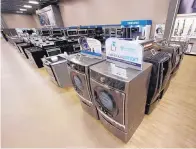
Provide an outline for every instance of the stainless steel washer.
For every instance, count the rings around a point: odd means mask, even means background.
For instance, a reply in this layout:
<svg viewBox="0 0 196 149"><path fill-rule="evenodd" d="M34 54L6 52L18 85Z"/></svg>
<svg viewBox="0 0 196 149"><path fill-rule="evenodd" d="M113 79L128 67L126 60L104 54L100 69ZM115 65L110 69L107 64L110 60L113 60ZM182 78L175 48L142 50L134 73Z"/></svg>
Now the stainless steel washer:
<svg viewBox="0 0 196 149"><path fill-rule="evenodd" d="M63 88L66 87L71 87L72 85L69 75L67 67L67 62L66 58L62 57L61 54L56 56L57 57L57 61L53 61L51 57L47 57L42 59L43 63L43 65L50 76L52 82L58 86Z"/></svg>
<svg viewBox="0 0 196 149"><path fill-rule="evenodd" d="M137 128L143 120L147 95L149 80L151 72L152 65L149 63L144 63L142 71L135 70L130 68L126 68L127 78L122 77L112 74L112 67L111 62L105 61L100 63L99 63L90 67L90 81L91 89L93 97L93 102L97 108L99 117L104 126L116 136L125 142L129 140Z"/></svg>
<svg viewBox="0 0 196 149"><path fill-rule="evenodd" d="M89 71L89 67L93 65L101 62L105 60L103 59L99 59L94 57L90 57L82 54L72 54L74 55L69 55L68 61L67 61L69 73L73 86L79 97L81 102L82 108L91 115L97 119L98 119L98 116L97 111L95 107L92 102L92 98L90 85L89 78L90 80Z"/></svg>

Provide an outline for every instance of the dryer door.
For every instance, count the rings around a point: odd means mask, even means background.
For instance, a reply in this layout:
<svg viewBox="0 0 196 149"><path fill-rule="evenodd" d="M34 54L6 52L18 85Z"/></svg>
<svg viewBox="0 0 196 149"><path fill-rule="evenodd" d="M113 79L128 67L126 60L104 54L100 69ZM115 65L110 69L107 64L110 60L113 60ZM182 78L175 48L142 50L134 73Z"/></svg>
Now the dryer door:
<svg viewBox="0 0 196 149"><path fill-rule="evenodd" d="M91 83L91 87L93 96L93 100L99 111L101 111L101 115L102 114L108 117L112 120L121 125L123 125L125 124L124 121L125 98L125 94L121 92L114 89L108 87L95 81L96 80L91 79L90 81Z"/></svg>
<svg viewBox="0 0 196 149"><path fill-rule="evenodd" d="M85 99L89 101L91 101L90 96L89 87L87 83L89 82L86 82L90 80L87 80L87 76L86 75L79 72L70 68L69 66L68 69L69 73L73 86L77 93Z"/></svg>

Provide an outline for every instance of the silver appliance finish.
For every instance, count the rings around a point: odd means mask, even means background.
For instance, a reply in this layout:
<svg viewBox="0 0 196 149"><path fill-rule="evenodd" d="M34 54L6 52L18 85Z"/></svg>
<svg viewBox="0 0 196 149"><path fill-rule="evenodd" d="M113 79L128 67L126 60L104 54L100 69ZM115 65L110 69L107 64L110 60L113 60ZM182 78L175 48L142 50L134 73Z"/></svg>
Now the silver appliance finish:
<svg viewBox="0 0 196 149"><path fill-rule="evenodd" d="M116 136L125 142L127 142L131 137L143 119L144 115L146 101L148 88L152 65L149 63L143 63L143 70L141 71L130 68L126 68L127 78L123 78L112 74L111 62L106 61L99 63L90 67L90 82L94 105L97 107L100 120L106 128L110 131Z"/></svg>
<svg viewBox="0 0 196 149"><path fill-rule="evenodd" d="M67 62L66 58L64 58L61 54L59 55L57 55L58 61L54 62L51 59L51 57L44 58L42 59L44 67L46 68L46 70L50 76L51 79L53 83L54 83L60 87L65 88L63 87L68 87L72 86L71 80L70 80L68 71L67 66Z"/></svg>
<svg viewBox="0 0 196 149"><path fill-rule="evenodd" d="M68 62L68 68L70 77L73 84L74 88L78 95L81 100L81 104L84 110L90 114L97 119L98 119L98 116L97 111L95 107L92 102L92 98L90 85L89 78L90 80L89 71L89 67L93 65L101 62L105 60L103 59L99 59L92 57L90 57L79 53L77 54L69 55Z"/></svg>

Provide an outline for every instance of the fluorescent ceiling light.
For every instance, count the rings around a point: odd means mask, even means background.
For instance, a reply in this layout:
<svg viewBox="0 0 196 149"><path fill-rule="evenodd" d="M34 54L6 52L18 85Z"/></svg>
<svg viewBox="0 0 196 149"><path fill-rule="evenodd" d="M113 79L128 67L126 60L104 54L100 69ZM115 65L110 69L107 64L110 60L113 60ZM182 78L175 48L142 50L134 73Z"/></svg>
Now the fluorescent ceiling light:
<svg viewBox="0 0 196 149"><path fill-rule="evenodd" d="M23 7L27 8L31 8L33 7L29 5L25 5Z"/></svg>
<svg viewBox="0 0 196 149"><path fill-rule="evenodd" d="M32 1L30 0L29 3L34 4L38 4L40 3L36 1Z"/></svg>
<svg viewBox="0 0 196 149"><path fill-rule="evenodd" d="M22 11L27 11L27 9L19 9Z"/></svg>

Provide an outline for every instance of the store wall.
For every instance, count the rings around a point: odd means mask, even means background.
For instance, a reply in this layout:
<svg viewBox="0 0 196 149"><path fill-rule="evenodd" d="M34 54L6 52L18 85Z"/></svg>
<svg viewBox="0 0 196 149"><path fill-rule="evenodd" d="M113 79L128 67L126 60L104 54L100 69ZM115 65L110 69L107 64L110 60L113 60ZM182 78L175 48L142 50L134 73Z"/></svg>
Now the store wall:
<svg viewBox="0 0 196 149"><path fill-rule="evenodd" d="M166 20L169 3L170 0L62 0L59 4L60 9L61 13L64 23L65 26L82 25L104 24L120 24L121 20L147 19L149 19L153 20L153 24L160 23L164 23Z"/></svg>
<svg viewBox="0 0 196 149"><path fill-rule="evenodd" d="M33 16L34 21L35 20L37 28L41 28L42 27L39 20L38 16L35 14Z"/></svg>
<svg viewBox="0 0 196 149"><path fill-rule="evenodd" d="M33 16L32 15L28 15L12 14L2 13L2 16L4 20L8 27L9 28L37 28L37 24Z"/></svg>

